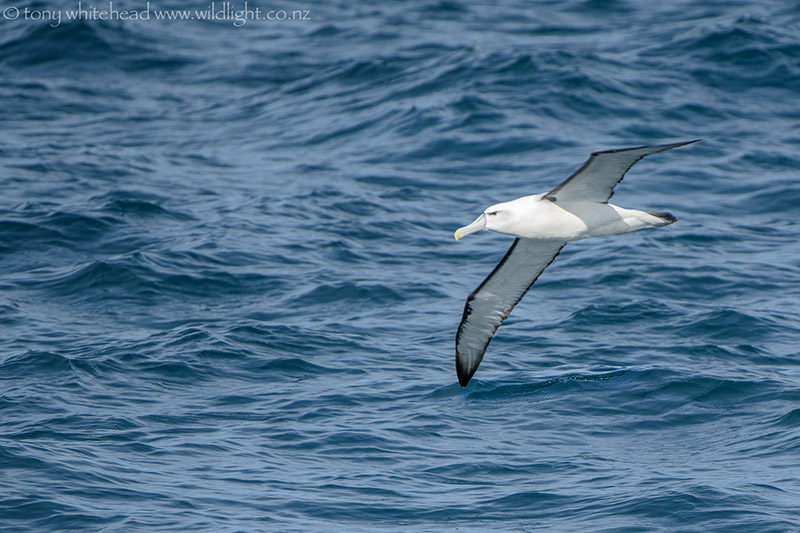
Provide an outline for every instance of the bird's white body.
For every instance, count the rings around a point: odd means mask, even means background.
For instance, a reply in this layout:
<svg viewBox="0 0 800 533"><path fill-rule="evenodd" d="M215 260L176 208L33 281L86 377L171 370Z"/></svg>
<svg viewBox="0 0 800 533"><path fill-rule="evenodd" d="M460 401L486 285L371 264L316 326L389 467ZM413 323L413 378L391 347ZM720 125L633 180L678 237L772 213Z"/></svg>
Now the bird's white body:
<svg viewBox="0 0 800 533"><path fill-rule="evenodd" d="M524 197L490 206L475 222L458 230L456 239L483 229L512 236L523 238L569 242L588 238L620 234L648 227L657 227L665 225L663 219L645 211L628 209L611 204L595 202L573 202L562 205L548 199L548 192Z"/></svg>

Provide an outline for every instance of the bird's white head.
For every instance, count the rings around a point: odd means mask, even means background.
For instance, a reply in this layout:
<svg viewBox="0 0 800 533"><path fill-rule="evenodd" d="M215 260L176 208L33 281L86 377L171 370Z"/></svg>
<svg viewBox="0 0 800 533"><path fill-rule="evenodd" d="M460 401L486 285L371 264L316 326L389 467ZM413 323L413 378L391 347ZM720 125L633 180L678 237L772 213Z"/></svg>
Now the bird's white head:
<svg viewBox="0 0 800 533"><path fill-rule="evenodd" d="M483 230L488 230L500 233L509 234L513 235L513 227L517 216L510 201L491 206L484 211L476 220L469 224L456 230L454 236L457 241L467 235Z"/></svg>

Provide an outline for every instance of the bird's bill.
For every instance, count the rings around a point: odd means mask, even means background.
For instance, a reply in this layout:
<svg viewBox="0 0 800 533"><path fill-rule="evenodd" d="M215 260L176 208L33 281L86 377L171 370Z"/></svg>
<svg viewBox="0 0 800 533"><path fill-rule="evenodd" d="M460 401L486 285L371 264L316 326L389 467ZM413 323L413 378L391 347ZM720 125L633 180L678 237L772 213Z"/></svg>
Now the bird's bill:
<svg viewBox="0 0 800 533"><path fill-rule="evenodd" d="M481 214L477 219L468 225L460 228L455 231L454 236L457 241L467 235L480 231L485 229L486 225L486 218L485 214Z"/></svg>

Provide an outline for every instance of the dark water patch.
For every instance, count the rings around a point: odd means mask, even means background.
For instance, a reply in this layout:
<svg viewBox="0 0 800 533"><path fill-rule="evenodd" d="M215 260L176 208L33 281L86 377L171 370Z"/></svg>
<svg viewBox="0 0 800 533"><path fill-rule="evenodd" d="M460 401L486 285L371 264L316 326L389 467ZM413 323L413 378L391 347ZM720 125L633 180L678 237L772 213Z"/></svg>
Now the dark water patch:
<svg viewBox="0 0 800 533"><path fill-rule="evenodd" d="M192 220L191 216L176 210L165 208L163 204L168 201L166 197L148 192L133 190L114 190L91 198L90 201L95 205L102 205L101 210L123 217L140 217L144 218L155 217L167 217L179 220Z"/></svg>
<svg viewBox="0 0 800 533"><path fill-rule="evenodd" d="M258 364L253 367L252 371L265 379L286 378L303 379L312 377L341 372L342 371L309 362L298 358L280 358Z"/></svg>
<svg viewBox="0 0 800 533"><path fill-rule="evenodd" d="M739 18L732 24L715 28L700 36L696 40L686 42L687 46L702 54L711 62L740 67L762 67L773 64L778 60L794 58L800 49L790 32L777 30L777 27L760 20L744 16Z"/></svg>
<svg viewBox="0 0 800 533"><path fill-rule="evenodd" d="M351 118L341 125L333 125L325 131L317 133L305 142L310 145L316 145L323 144L330 141L343 142L348 137L360 134L365 134L370 130L382 129L382 125L398 115L397 111L391 110L381 114L372 114L363 120L358 121Z"/></svg>
<svg viewBox="0 0 800 533"><path fill-rule="evenodd" d="M682 266L686 262L678 260L679 266L667 266L661 275L651 278L635 278L635 284L645 289L650 288L653 294L669 295L676 300L704 302L711 298L723 296L734 296L747 294L756 289L766 294L780 287L774 278L764 276L759 274L757 265L752 265L745 271L735 267L731 262L726 265L713 264L709 265L695 265L689 268Z"/></svg>
<svg viewBox="0 0 800 533"><path fill-rule="evenodd" d="M25 206L13 213L13 217L0 221L0 241L9 252L37 249L46 250L52 247L64 247L74 249L81 249L95 244L99 240L114 232L123 223L117 217L78 213L60 210L43 210L39 208Z"/></svg>
<svg viewBox="0 0 800 533"><path fill-rule="evenodd" d="M378 435L372 432L364 431L344 430L342 431L327 435L315 441L315 445L323 450L323 454L336 455L351 448L358 449L387 450L400 448L409 449L392 439ZM344 407L356 407L358 403L342 397L338 403ZM378 455L380 454L369 453L364 455L362 459L366 459L372 455Z"/></svg>
<svg viewBox="0 0 800 533"><path fill-rule="evenodd" d="M559 379L553 379L542 382L524 384L491 386L488 383L484 385L481 379L477 377L475 379L478 390L469 392L469 398L479 400L488 400L501 401L515 398L535 395L540 394L541 390L555 385L559 383Z"/></svg>
<svg viewBox="0 0 800 533"><path fill-rule="evenodd" d="M425 146L404 154L396 156L405 160L410 159L428 160L440 158L445 159L477 158L486 158L494 156L528 152L537 147L538 143L530 138L516 137L494 139L490 141L483 142L468 140L464 138L450 136L440 138Z"/></svg>
<svg viewBox="0 0 800 533"><path fill-rule="evenodd" d="M719 89L750 90L761 87L800 87L800 70L792 60L800 52L800 48L791 32L749 17L743 16L732 22L727 22L713 26L701 26L644 53L643 57L674 56L691 56L700 67L691 66L688 70L699 83Z"/></svg>
<svg viewBox="0 0 800 533"><path fill-rule="evenodd" d="M305 35L309 37L322 37L320 38L339 36L346 31L341 27L331 23L325 23L315 28Z"/></svg>
<svg viewBox="0 0 800 533"><path fill-rule="evenodd" d="M322 246L326 256L332 260L345 263L356 264L368 261L367 255L356 253L349 244L343 241L335 241Z"/></svg>
<svg viewBox="0 0 800 533"><path fill-rule="evenodd" d="M170 215L175 216L174 214L160 206L149 202L138 200L116 200L105 205L106 210L123 215L129 215L146 217L151 216Z"/></svg>
<svg viewBox="0 0 800 533"><path fill-rule="evenodd" d="M348 200L330 203L325 206L328 209L342 212L346 214L361 217L377 217L378 214L384 214L398 212L397 208L390 205L379 204L374 202L363 199L346 199Z"/></svg>
<svg viewBox="0 0 800 533"><path fill-rule="evenodd" d="M331 283L321 284L317 287L295 297L290 302L291 306L304 305L321 305L345 302L357 302L363 305L366 304L384 306L402 301L401 295L387 285L370 283L348 283Z"/></svg>
<svg viewBox="0 0 800 533"><path fill-rule="evenodd" d="M119 225L121 221L115 217L107 216L88 216L81 214L66 212L56 212L47 216L42 220L42 224L51 228L60 230L72 240L77 240L78 234L84 239L96 239L110 231L115 226Z"/></svg>
<svg viewBox="0 0 800 533"><path fill-rule="evenodd" d="M190 346L182 350L177 349L160 351L140 360L127 362L122 369L122 376L127 372L134 372L143 378L142 385L159 387L164 386L180 386L190 383L194 380L198 380L198 383L220 378L229 373L230 363L222 362L199 356Z"/></svg>
<svg viewBox="0 0 800 533"><path fill-rule="evenodd" d="M748 517L770 521L760 512L755 510L729 513L721 510L717 512L709 512L705 510L705 503L711 503L723 509L740 509L743 503L742 498L707 485L699 485L680 490L671 489L663 491L647 490L634 497L627 498L623 501L613 502L600 513L604 515L621 513L632 518L666 521L674 527L693 527L700 523L707 527L712 527L724 524L726 529L741 530L742 525L747 524Z"/></svg>
<svg viewBox="0 0 800 533"><path fill-rule="evenodd" d="M469 79L468 74L473 67L470 53L457 52L447 59L437 58L421 67L410 72L409 78L402 83L395 84L392 91L383 96L386 101L412 101L416 98L424 96L432 91L436 91L448 88L455 88L467 86Z"/></svg>
<svg viewBox="0 0 800 533"><path fill-rule="evenodd" d="M227 295L233 296L278 289L283 283L272 280L270 276L256 273L233 273L205 264L198 264L172 252L162 255L137 252L132 254L94 261L75 267L63 269L39 269L30 272L29 280L18 282L23 286L30 286L50 296L63 298L71 297L84 302L101 301L133 301L152 302L168 300L177 295L188 298L206 298Z"/></svg>
<svg viewBox="0 0 800 533"><path fill-rule="evenodd" d="M783 415L774 422L775 425L785 427L791 428L795 428L800 427L800 408L795 408Z"/></svg>
<svg viewBox="0 0 800 533"><path fill-rule="evenodd" d="M164 335L159 335L152 339L148 339L141 348L145 348L150 353L159 353L163 348L178 349L182 349L189 346L202 345L215 341L215 335L206 329L190 325L181 325L168 332Z"/></svg>
<svg viewBox="0 0 800 533"><path fill-rule="evenodd" d="M765 149L749 150L743 153L732 162L732 166L736 166L741 165L749 168L754 167L775 172L782 174L787 169L800 166L800 157L794 154L786 153L767 148ZM758 190L758 182L747 184L747 190ZM795 185L794 181L790 180L783 185L788 186Z"/></svg>
<svg viewBox="0 0 800 533"><path fill-rule="evenodd" d="M488 499L481 502L480 505L485 506L482 516L486 518L491 517L493 513L498 513L498 518L504 514L511 512L519 513L523 516L528 515L538 515L535 511L531 513L531 508L537 508L543 506L557 505L568 497L562 496L557 494L537 491L522 491L500 497Z"/></svg>
<svg viewBox="0 0 800 533"><path fill-rule="evenodd" d="M768 352L763 346L747 344L730 344L726 343L708 344L699 343L691 346L673 346L669 348L688 357L710 358L722 361L736 361L752 368L763 365L768 367L777 366L786 366L790 367L799 365L800 361L795 358L791 349L785 352Z"/></svg>
<svg viewBox="0 0 800 533"><path fill-rule="evenodd" d="M365 340L363 336L339 334L325 331L320 328L292 326L273 324L247 324L236 325L226 332L225 338L233 342L255 347L259 349L269 350L269 354L279 354L283 355L294 354L311 355L353 353L363 349Z"/></svg>
<svg viewBox="0 0 800 533"><path fill-rule="evenodd" d="M43 227L38 224L13 220L0 220L0 252L9 254L20 250L26 247L36 247L36 242L40 246L47 247L63 243L64 237L62 233L53 229Z"/></svg>
<svg viewBox="0 0 800 533"><path fill-rule="evenodd" d="M618 0L583 0L565 8L565 11L572 11L583 14L590 13L595 13L598 15L618 14L619 16L623 16L634 11L631 5Z"/></svg>
<svg viewBox="0 0 800 533"><path fill-rule="evenodd" d="M402 175L367 175L354 178L357 182L370 185L393 189L384 193L390 195L397 194L401 194L402 190L406 190L413 193L419 190L450 190L450 185L438 179L431 178L427 180L412 176Z"/></svg>
<svg viewBox="0 0 800 533"><path fill-rule="evenodd" d="M132 168L129 163L121 163L117 157L98 157L98 161L93 161L88 158L62 158L54 159L49 156L53 148L58 149L65 149L64 145L45 150L45 162L30 163L23 159L24 163L12 165L12 168L22 170L26 173L35 173L57 178L57 182L53 185L56 192L60 187L68 191L79 188L79 185L87 186L86 180L96 179L100 182L112 182L135 175L139 171ZM81 109L72 109L71 111L76 113L86 111ZM91 107L88 111L97 112L97 108ZM24 182L31 184L28 180Z"/></svg>
<svg viewBox="0 0 800 533"><path fill-rule="evenodd" d="M506 401L531 396L540 396L545 389L550 393L559 395L582 389L587 385L591 386L593 383L622 378L628 372L623 370L593 374L577 374L554 378L543 381L519 384L507 384L493 385L488 382L484 383L478 377L474 378L481 384L477 390L470 392L468 398L472 400Z"/></svg>
<svg viewBox="0 0 800 533"><path fill-rule="evenodd" d="M649 299L626 304L591 304L574 313L565 321L565 325L571 330L577 331L592 330L599 326L629 325L633 323L642 323L646 326L675 316L676 312L657 301Z"/></svg>
<svg viewBox="0 0 800 533"><path fill-rule="evenodd" d="M259 399L254 397L241 395L225 395L225 396L214 398L212 401L212 405L218 407L232 407L252 405L260 401Z"/></svg>
<svg viewBox="0 0 800 533"><path fill-rule="evenodd" d="M57 353L37 351L30 351L23 354L11 356L3 360L0 364L4 371L3 373L8 377L30 375L39 375L43 373L52 377L59 376L74 376L74 369L69 358Z"/></svg>
<svg viewBox="0 0 800 533"><path fill-rule="evenodd" d="M4 63L16 66L30 66L72 58L68 51L88 62L112 58L113 52L113 46L102 37L97 29L87 22L74 22L69 24L63 24L56 28L50 28L45 25L34 26L25 34L14 40L8 41L0 45L0 59Z"/></svg>
<svg viewBox="0 0 800 533"><path fill-rule="evenodd" d="M75 529L85 527L90 524L94 526L102 524L103 520L98 519L87 513L81 512L81 508L76 506L63 504L48 498L43 498L33 495L22 497L8 497L0 500L0 506L6 519L39 528L51 529L59 524L63 527Z"/></svg>
<svg viewBox="0 0 800 533"><path fill-rule="evenodd" d="M471 94L463 96L450 105L454 113L461 118L449 125L448 129L456 130L467 129L473 131L480 126L498 125L503 122L506 117L504 113L500 111L498 106L477 95Z"/></svg>
<svg viewBox="0 0 800 533"><path fill-rule="evenodd" d="M679 233L669 233L660 236L660 240L666 244L676 242L684 246L710 247L708 246L720 247L741 241L741 236L712 230L705 232L695 229Z"/></svg>
<svg viewBox="0 0 800 533"><path fill-rule="evenodd" d="M723 405L721 406L735 405L740 402L754 404L767 399L771 399L774 392L773 387L767 385L763 383L748 381L732 381L728 380L713 387L698 397L693 400L703 404L709 404L714 406Z"/></svg>
<svg viewBox="0 0 800 533"><path fill-rule="evenodd" d="M37 440L68 440L77 442L86 441L103 440L107 438L127 440L136 435L142 436L141 432L135 431L142 426L135 421L125 418L88 414L74 414L57 417L51 417L41 423L31 424L24 424L17 433L11 435L16 441ZM99 476L90 471L82 472L79 476L82 480L94 482L105 481L102 475Z"/></svg>
<svg viewBox="0 0 800 533"><path fill-rule="evenodd" d="M222 269L203 266L199 268L196 265L194 274L183 274L160 272L157 281L159 289L164 293L179 294L197 298L245 295L255 293L263 294L265 297L271 292L280 290L286 284L276 280L273 276L254 272L232 272ZM169 263L169 269L175 268L175 263Z"/></svg>
<svg viewBox="0 0 800 533"><path fill-rule="evenodd" d="M694 102L683 104L672 107L664 112L665 117L676 120L690 122L694 120L702 119L712 121L722 122L730 118L729 113L711 105L704 105L701 103Z"/></svg>
<svg viewBox="0 0 800 533"><path fill-rule="evenodd" d="M302 94L323 89L330 98L332 87L337 87L336 92L343 91L345 95L350 93L357 87L373 83L379 79L381 83L392 84L397 78L402 76L407 65L404 59L397 57L381 57L373 59L365 60L346 61L324 66L318 65L315 72L306 77L288 85L284 90L287 95Z"/></svg>
<svg viewBox="0 0 800 533"><path fill-rule="evenodd" d="M121 68L131 71L175 70L192 63L188 58L155 50L142 45L141 39L123 26L106 26L94 24L89 20L63 22L54 28L44 24L31 26L29 31L0 45L0 63L15 67L27 67L57 69L84 72L99 72L99 67L114 69Z"/></svg>
<svg viewBox="0 0 800 533"><path fill-rule="evenodd" d="M499 477L509 479L516 479L539 475L545 473L556 473L565 474L574 469L569 463L556 461L527 464L511 465L498 461L487 460L470 462L457 461L427 469L426 473L439 481L450 484L459 484L478 485L482 484L493 485L491 481L481 481Z"/></svg>
<svg viewBox="0 0 800 533"><path fill-rule="evenodd" d="M393 116L391 121L387 123L386 129L394 131L408 138L413 138L421 134L427 130L433 130L440 131L440 126L446 121L439 112L427 109L422 109L412 106L404 111Z"/></svg>
<svg viewBox="0 0 800 533"><path fill-rule="evenodd" d="M13 302L9 303L0 303L0 325L10 326L19 323L19 321L24 319L20 315L20 306ZM0 284L0 291L5 288Z"/></svg>
<svg viewBox="0 0 800 533"><path fill-rule="evenodd" d="M699 338L719 341L726 343L742 342L747 343L767 340L776 330L775 322L766 317L757 316L752 313L747 313L742 310L732 309L713 309L693 315L688 320L680 321L679 329L687 338Z"/></svg>
<svg viewBox="0 0 800 533"><path fill-rule="evenodd" d="M792 453L797 447L797 442L800 436L796 430L788 430L784 426L775 431L748 432L745 438L737 439L735 450L738 453L756 459L773 459L782 457L787 453Z"/></svg>
<svg viewBox="0 0 800 533"><path fill-rule="evenodd" d="M800 187L796 184L791 183L779 185L757 193L748 195L748 197L737 203L737 207L741 207L742 203L747 203L748 207L748 211L761 214L769 214L775 216L784 216L790 220L794 220L791 218L796 213L797 207L800 203Z"/></svg>
<svg viewBox="0 0 800 533"><path fill-rule="evenodd" d="M171 261L188 267L192 265L213 265L217 267L230 267L231 271L238 270L245 267L262 268L266 265L272 266L273 261L264 258L260 251L248 250L232 250L226 249L218 250L216 246L201 246L194 249L174 250L163 255Z"/></svg>
<svg viewBox="0 0 800 533"><path fill-rule="evenodd" d="M46 461L32 456L26 453L25 447L17 443L13 444L9 444L11 443L0 446L0 466L7 472L12 472L16 470L22 471L27 470L35 471L37 470L42 471L47 469L48 465Z"/></svg>
<svg viewBox="0 0 800 533"><path fill-rule="evenodd" d="M143 297L148 298L155 297L158 293L157 287L148 280L147 270L143 268L124 261L94 261L76 268L48 272L32 273L31 282L36 284L37 288L47 291L51 296L79 296L83 300L98 298L130 299Z"/></svg>
<svg viewBox="0 0 800 533"><path fill-rule="evenodd" d="M624 426L649 431L658 431L671 427L700 425L719 419L726 412L742 410L746 412L759 403L771 403L781 388L778 383L761 379L739 380L689 374L661 369L650 369L633 373L622 387L612 388L613 405L625 405L625 414L630 418ZM603 409L592 412L603 415Z"/></svg>
<svg viewBox="0 0 800 533"><path fill-rule="evenodd" d="M230 350L211 348L206 348L193 353L192 356L201 361L213 363L216 362L224 362L242 360L251 354L250 350L247 350L243 348L236 350Z"/></svg>
<svg viewBox="0 0 800 533"><path fill-rule="evenodd" d="M347 84L370 82L380 79L381 83L392 82L392 77L404 71L403 65L395 60L387 60L383 58L367 61L356 61L348 65L335 75L334 80Z"/></svg>
<svg viewBox="0 0 800 533"><path fill-rule="evenodd" d="M273 50L268 56L257 53L251 54L247 61L242 60L229 63L221 70L216 64L213 69L207 66L199 68L203 81L214 83L224 82L236 87L247 87L256 90L263 90L266 86L270 86L270 92L276 88L285 90L318 73L327 66L307 57L300 50Z"/></svg>
<svg viewBox="0 0 800 533"><path fill-rule="evenodd" d="M351 495L339 501L326 499L312 503L296 500L287 502L285 508L296 516L304 516L316 520L333 521L356 526L361 523L382 524L396 524L403 525L409 522L409 511L407 506L386 504L376 502L368 504L361 499Z"/></svg>
<svg viewBox="0 0 800 533"><path fill-rule="evenodd" d="M150 376L156 376L172 384L188 382L192 379L217 379L226 376L237 379L264 383L278 381L305 379L345 371L291 356L295 353L308 354L318 354L321 350L317 342L321 337L318 333L311 337L293 328L238 326L224 333L215 333L191 327L177 329L155 342L147 341L147 347L138 349L147 357L126 358L125 363L105 361L98 365L104 375L111 372L124 374L133 368ZM350 373L362 372L355 369L346 369ZM334 343L341 345L340 341L331 338Z"/></svg>
<svg viewBox="0 0 800 533"><path fill-rule="evenodd" d="M446 20L450 20L450 17L470 13L469 7L459 3L448 0L440 0L427 3L422 7L421 12L424 14L442 18Z"/></svg>

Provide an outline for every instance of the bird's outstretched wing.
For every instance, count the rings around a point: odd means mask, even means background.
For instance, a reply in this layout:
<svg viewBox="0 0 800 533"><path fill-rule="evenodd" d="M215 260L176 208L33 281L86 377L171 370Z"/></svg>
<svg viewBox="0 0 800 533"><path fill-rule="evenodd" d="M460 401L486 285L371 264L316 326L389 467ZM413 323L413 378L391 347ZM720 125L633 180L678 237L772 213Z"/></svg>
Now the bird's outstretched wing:
<svg viewBox="0 0 800 533"><path fill-rule="evenodd" d="M552 262L566 243L557 241L517 238L501 261L491 273L467 299L462 318L456 337L456 366L458 379L461 386L465 387L475 372L494 333L548 265Z"/></svg>
<svg viewBox="0 0 800 533"><path fill-rule="evenodd" d="M613 189L623 178L625 174L636 162L649 155L697 142L700 139L677 143L593 152L585 163L567 179L546 195L558 203L564 204L572 202L607 202L613 194Z"/></svg>

